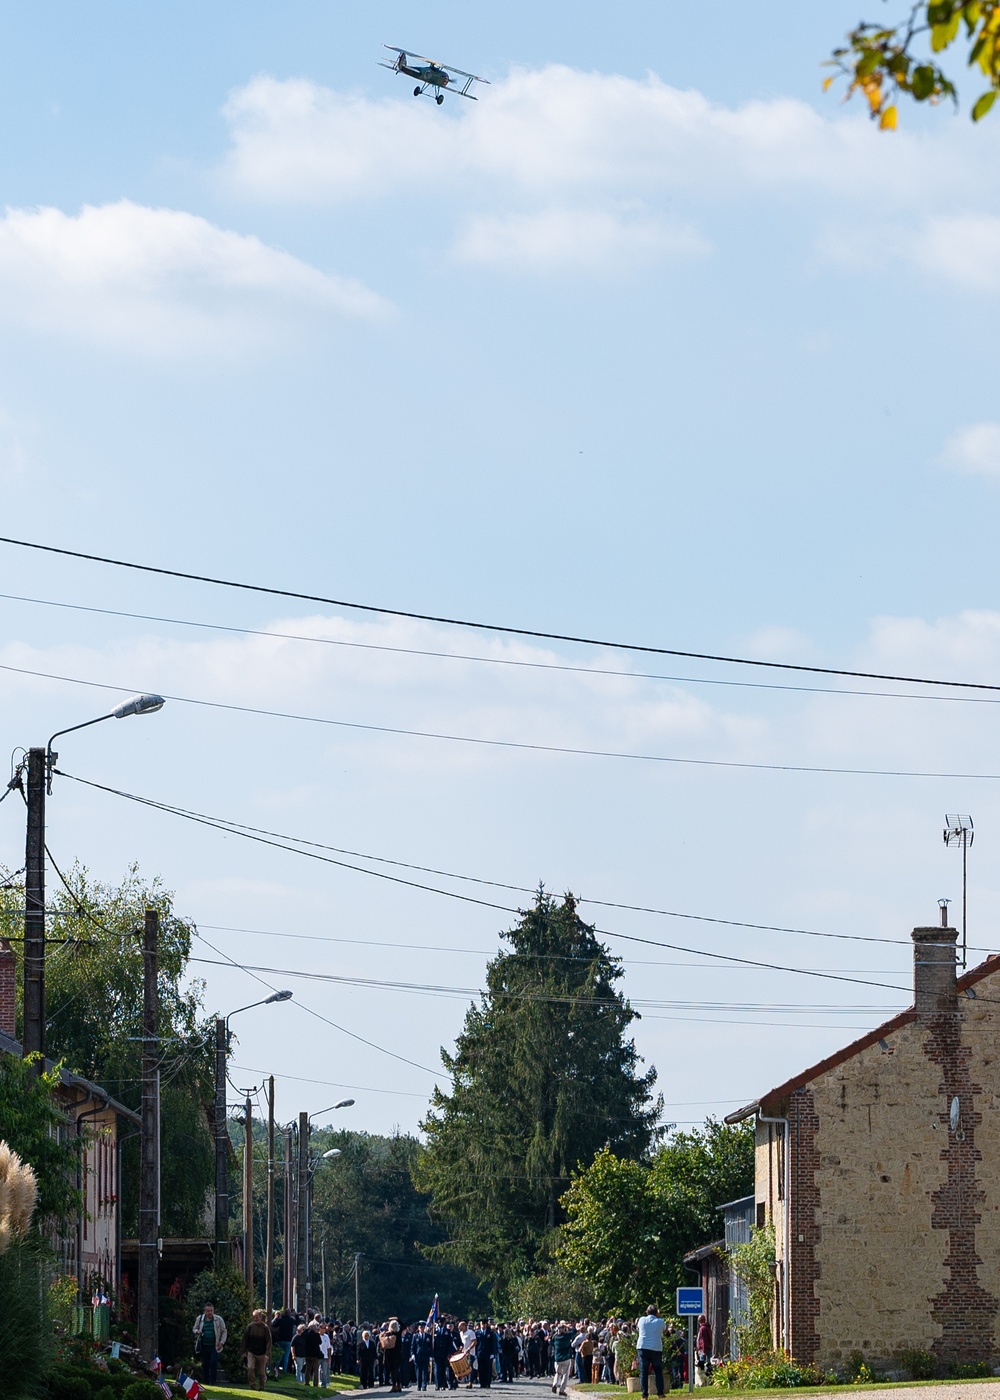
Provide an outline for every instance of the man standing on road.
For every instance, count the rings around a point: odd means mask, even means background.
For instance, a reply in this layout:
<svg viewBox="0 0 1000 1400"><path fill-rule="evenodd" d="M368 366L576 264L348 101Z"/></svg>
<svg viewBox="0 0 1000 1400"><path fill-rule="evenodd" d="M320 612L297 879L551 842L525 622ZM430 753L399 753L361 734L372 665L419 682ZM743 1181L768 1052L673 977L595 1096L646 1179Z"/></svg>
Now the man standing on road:
<svg viewBox="0 0 1000 1400"><path fill-rule="evenodd" d="M551 1389L554 1394L566 1396L568 1383L573 1365L573 1337L567 1324L563 1321L559 1323L552 1339L552 1354L555 1365L555 1373Z"/></svg>
<svg viewBox="0 0 1000 1400"><path fill-rule="evenodd" d="M272 1338L271 1329L266 1323L263 1310L257 1308L253 1312L251 1322L244 1332L242 1343L247 1365L248 1387L252 1389L264 1390L271 1354Z"/></svg>
<svg viewBox="0 0 1000 1400"><path fill-rule="evenodd" d="M641 1392L644 1400L648 1400L649 1371L653 1371L658 1397L664 1396L663 1343L664 1322L655 1306L651 1304L643 1317L638 1320L637 1327L638 1334L637 1339Z"/></svg>
<svg viewBox="0 0 1000 1400"><path fill-rule="evenodd" d="M214 1385L217 1381L218 1359L227 1338L227 1330L223 1318L215 1313L212 1303L206 1303L203 1312L196 1320L193 1330L196 1341L196 1347L201 1359L203 1370L203 1377L206 1384Z"/></svg>

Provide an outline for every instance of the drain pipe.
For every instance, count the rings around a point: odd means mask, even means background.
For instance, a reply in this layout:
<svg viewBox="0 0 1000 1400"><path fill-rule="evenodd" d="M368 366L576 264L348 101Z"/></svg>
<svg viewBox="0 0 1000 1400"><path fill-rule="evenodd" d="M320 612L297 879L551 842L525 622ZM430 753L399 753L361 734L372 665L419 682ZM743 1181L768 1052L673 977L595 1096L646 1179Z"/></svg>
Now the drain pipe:
<svg viewBox="0 0 1000 1400"><path fill-rule="evenodd" d="M790 1293L789 1280L791 1225L790 1179L790 1125L787 1117L768 1117L758 1113L758 1123L780 1125L784 1131L784 1179L783 1222L784 1245L782 1267L782 1345L785 1352L789 1353L789 1305Z"/></svg>

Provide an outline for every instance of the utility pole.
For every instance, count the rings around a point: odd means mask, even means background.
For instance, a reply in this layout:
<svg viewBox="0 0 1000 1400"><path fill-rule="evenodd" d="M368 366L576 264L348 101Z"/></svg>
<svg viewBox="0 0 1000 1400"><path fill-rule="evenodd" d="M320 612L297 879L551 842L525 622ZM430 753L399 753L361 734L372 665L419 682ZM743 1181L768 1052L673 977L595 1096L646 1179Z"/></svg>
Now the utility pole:
<svg viewBox="0 0 1000 1400"><path fill-rule="evenodd" d="M275 1168L274 1075L268 1079L267 1174L267 1204L265 1258L265 1309L266 1321L271 1319L273 1301L274 1244L275 1210Z"/></svg>
<svg viewBox="0 0 1000 1400"><path fill-rule="evenodd" d="M28 753L26 790L27 814L26 834L23 993L23 1022L22 1053L24 1057L34 1054L41 1056L34 1069L39 1075L44 1068L45 1032L45 823L46 753L45 748L31 748Z"/></svg>
<svg viewBox="0 0 1000 1400"><path fill-rule="evenodd" d="M293 1288L295 1276L294 1263L295 1229L292 1159L292 1125L287 1125L285 1131L283 1226L283 1306L290 1308L294 1305L294 1292Z"/></svg>
<svg viewBox="0 0 1000 1400"><path fill-rule="evenodd" d="M254 1252L253 1229L253 1169L252 1103L248 1093L245 1101L244 1136L243 1228L244 1240L244 1276L252 1301L254 1294Z"/></svg>
<svg viewBox="0 0 1000 1400"><path fill-rule="evenodd" d="M306 1111L299 1114L297 1215L296 1286L296 1308L301 1311L308 1307L310 1300L309 1294L310 1272L308 1256L309 1244L309 1119Z"/></svg>
<svg viewBox="0 0 1000 1400"><path fill-rule="evenodd" d="M219 1270L229 1265L229 1213L228 1158L229 1147L226 1102L227 1026L224 1018L217 1016L215 1024L215 1267Z"/></svg>
<svg viewBox="0 0 1000 1400"><path fill-rule="evenodd" d="M158 1020L158 950L159 916L155 909L146 909L143 938L143 1013L141 1137L139 1228L138 1333L140 1355L149 1364L158 1351L159 1184L158 1060L159 1056Z"/></svg>
<svg viewBox="0 0 1000 1400"><path fill-rule="evenodd" d="M354 1263L355 1299L355 1316L354 1321L356 1330L360 1325L360 1310L359 1287L359 1271L360 1253L356 1253Z"/></svg>

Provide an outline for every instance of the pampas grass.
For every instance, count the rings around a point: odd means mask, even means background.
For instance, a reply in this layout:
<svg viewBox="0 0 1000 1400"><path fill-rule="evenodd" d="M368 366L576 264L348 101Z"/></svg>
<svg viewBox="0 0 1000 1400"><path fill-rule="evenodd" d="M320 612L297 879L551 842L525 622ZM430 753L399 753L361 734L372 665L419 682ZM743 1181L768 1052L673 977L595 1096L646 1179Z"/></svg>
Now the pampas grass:
<svg viewBox="0 0 1000 1400"><path fill-rule="evenodd" d="M23 1236L27 1233L38 1196L38 1187L36 1174L6 1142L0 1141L0 1255L8 1248L12 1239Z"/></svg>

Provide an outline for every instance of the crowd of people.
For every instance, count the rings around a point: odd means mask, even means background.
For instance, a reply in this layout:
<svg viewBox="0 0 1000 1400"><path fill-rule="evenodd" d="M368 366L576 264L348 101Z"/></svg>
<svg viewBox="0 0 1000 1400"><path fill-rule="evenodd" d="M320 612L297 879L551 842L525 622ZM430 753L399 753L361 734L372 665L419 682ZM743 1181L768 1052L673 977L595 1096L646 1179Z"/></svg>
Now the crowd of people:
<svg viewBox="0 0 1000 1400"><path fill-rule="evenodd" d="M688 1364L686 1330L661 1318L653 1306L637 1321L621 1319L558 1321L526 1319L498 1323L486 1318L476 1323L445 1315L408 1323L394 1316L379 1324L330 1319L310 1310L302 1317L286 1307L268 1320L258 1308L241 1340L250 1388L265 1389L267 1378L291 1371L303 1385L324 1389L333 1375L357 1375L361 1388L387 1387L392 1394L413 1387L418 1391L490 1388L494 1381L510 1384L521 1378L547 1380L554 1395L565 1396L570 1383L608 1382L623 1385L629 1374L638 1373L644 1398L653 1382L657 1395L686 1382ZM194 1328L206 1382L214 1382L226 1333L225 1322L207 1305ZM710 1376L714 1343L711 1326L703 1315L698 1321L695 1364Z"/></svg>

